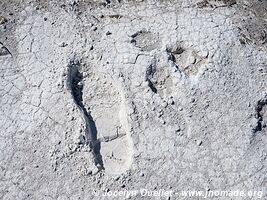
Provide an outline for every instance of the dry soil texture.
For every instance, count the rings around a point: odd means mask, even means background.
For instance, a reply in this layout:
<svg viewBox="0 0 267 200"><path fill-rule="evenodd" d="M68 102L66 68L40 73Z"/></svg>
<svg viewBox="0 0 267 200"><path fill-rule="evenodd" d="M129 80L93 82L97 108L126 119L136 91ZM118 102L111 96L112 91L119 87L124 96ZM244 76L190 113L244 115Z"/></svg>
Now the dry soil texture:
<svg viewBox="0 0 267 200"><path fill-rule="evenodd" d="M266 185L267 79L267 2L254 0L249 1L205 0L154 0L108 0L104 1L80 0L47 1L43 0L1 0L0 5L0 187L0 199L8 200L39 199L137 199L203 199L204 197L182 197L179 192L185 190L228 190L263 191L262 199L266 198ZM178 194L155 197L142 197L142 193L119 197L104 197L105 192L138 190L142 188L153 190L170 190ZM232 199L222 196L207 199ZM233 199L258 199L246 196Z"/></svg>

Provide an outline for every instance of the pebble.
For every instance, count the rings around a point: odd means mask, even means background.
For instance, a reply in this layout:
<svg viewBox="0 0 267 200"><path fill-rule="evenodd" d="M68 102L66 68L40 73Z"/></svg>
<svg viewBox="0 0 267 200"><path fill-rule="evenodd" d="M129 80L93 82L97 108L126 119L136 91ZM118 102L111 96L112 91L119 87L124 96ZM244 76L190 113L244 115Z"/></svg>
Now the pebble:
<svg viewBox="0 0 267 200"><path fill-rule="evenodd" d="M78 82L78 84L77 84L79 88L82 88L83 87L83 83L82 82Z"/></svg>
<svg viewBox="0 0 267 200"><path fill-rule="evenodd" d="M158 114L157 115L159 119L163 114L164 113L163 110L159 110Z"/></svg>
<svg viewBox="0 0 267 200"><path fill-rule="evenodd" d="M199 146L203 145L202 144L202 140L196 140L196 144Z"/></svg>
<svg viewBox="0 0 267 200"><path fill-rule="evenodd" d="M115 177L114 180L117 181L121 178L120 177L119 175Z"/></svg>
<svg viewBox="0 0 267 200"><path fill-rule="evenodd" d="M68 46L68 44L64 42L63 41L60 45L59 43L59 47L64 47Z"/></svg>
<svg viewBox="0 0 267 200"><path fill-rule="evenodd" d="M135 109L133 108L129 108L129 114L134 114L135 113Z"/></svg>
<svg viewBox="0 0 267 200"><path fill-rule="evenodd" d="M174 67L171 69L173 73L175 73L179 70L175 67Z"/></svg>
<svg viewBox="0 0 267 200"><path fill-rule="evenodd" d="M2 16L0 16L0 25L1 25L7 22L7 19Z"/></svg>
<svg viewBox="0 0 267 200"><path fill-rule="evenodd" d="M168 104L165 100L162 104L162 105L165 109L168 105Z"/></svg>
<svg viewBox="0 0 267 200"><path fill-rule="evenodd" d="M190 101L190 103L194 103L195 102L195 98L191 98Z"/></svg>
<svg viewBox="0 0 267 200"><path fill-rule="evenodd" d="M188 60L189 64L195 64L196 62L196 58L192 55L190 56L189 56Z"/></svg>
<svg viewBox="0 0 267 200"><path fill-rule="evenodd" d="M160 119L160 123L165 124L166 124L166 121L164 119Z"/></svg>
<svg viewBox="0 0 267 200"><path fill-rule="evenodd" d="M173 105L174 105L174 101L171 97L169 100L168 98L168 104Z"/></svg>
<svg viewBox="0 0 267 200"><path fill-rule="evenodd" d="M106 34L107 36L113 34L109 31L107 31Z"/></svg>
<svg viewBox="0 0 267 200"><path fill-rule="evenodd" d="M181 130L180 126L179 128L178 126L175 130L176 133L180 132Z"/></svg>

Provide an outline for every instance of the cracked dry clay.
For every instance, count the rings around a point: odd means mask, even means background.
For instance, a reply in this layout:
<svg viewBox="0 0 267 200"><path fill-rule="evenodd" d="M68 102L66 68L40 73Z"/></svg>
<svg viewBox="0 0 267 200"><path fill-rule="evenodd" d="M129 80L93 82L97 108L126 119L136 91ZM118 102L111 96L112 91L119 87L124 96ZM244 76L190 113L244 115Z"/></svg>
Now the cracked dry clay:
<svg viewBox="0 0 267 200"><path fill-rule="evenodd" d="M263 191L262 199L266 198L266 177L267 69L267 58L266 1L247 1L243 0L229 1L152 0L136 1L95 1L69 0L63 1L5 0L0 2L0 121L1 125L0 160L0 199L107 199L101 195L106 191L137 190L144 188L151 190L163 189L178 192L184 190L228 190ZM143 197L139 193L134 196L120 197L111 196L108 199L180 199L174 196L156 197ZM246 196L235 199L252 199ZM216 199L230 199L221 196Z"/></svg>

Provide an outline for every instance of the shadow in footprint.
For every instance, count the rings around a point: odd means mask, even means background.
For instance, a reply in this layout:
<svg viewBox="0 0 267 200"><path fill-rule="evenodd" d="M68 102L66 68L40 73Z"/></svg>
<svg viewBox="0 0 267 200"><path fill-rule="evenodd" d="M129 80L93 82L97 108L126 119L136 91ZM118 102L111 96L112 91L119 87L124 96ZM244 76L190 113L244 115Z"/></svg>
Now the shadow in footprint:
<svg viewBox="0 0 267 200"><path fill-rule="evenodd" d="M85 138L86 144L89 144L93 152L96 166L101 170L104 169L104 166L101 154L100 155L101 145L97 140L97 129L94 121L92 117L88 111L86 109L83 103L83 85L82 83L83 77L79 70L80 68L80 62L78 61L71 61L69 65L69 72L68 87L70 90L75 103L77 105L83 116L86 124L85 133Z"/></svg>

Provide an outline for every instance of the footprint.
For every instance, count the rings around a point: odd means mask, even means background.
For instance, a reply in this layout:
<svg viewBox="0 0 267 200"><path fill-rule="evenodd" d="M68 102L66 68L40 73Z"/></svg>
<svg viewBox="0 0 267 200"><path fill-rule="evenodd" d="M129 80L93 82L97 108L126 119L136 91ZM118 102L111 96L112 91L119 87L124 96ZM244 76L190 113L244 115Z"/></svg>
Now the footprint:
<svg viewBox="0 0 267 200"><path fill-rule="evenodd" d="M104 168L106 173L111 174L120 174L126 171L130 168L132 162L132 158L131 156L132 152L131 139L129 138L127 120L126 110L123 95L117 88L114 81L106 75L99 73L91 72L85 76L83 80L84 87L83 88L83 104L87 109L94 120L97 131L97 140L100 145L100 152L102 159Z"/></svg>
<svg viewBox="0 0 267 200"><path fill-rule="evenodd" d="M170 60L173 61L181 73L182 73L187 77L194 77L198 75L201 70L201 69L207 62L208 52L201 52L202 55L199 54L196 50L192 49L185 49L181 47L175 47L177 48L169 49L167 51L170 55Z"/></svg>
<svg viewBox="0 0 267 200"><path fill-rule="evenodd" d="M147 70L145 79L148 81L148 84L150 88L154 93L158 93L162 98L167 98L171 96L173 91L173 78L171 74L171 70L169 67L162 64L154 63L149 66Z"/></svg>
<svg viewBox="0 0 267 200"><path fill-rule="evenodd" d="M140 48L141 51L151 51L155 49L158 49L161 45L160 39L158 35L153 33L149 31L139 31L131 36L132 38L131 43L135 45L136 47Z"/></svg>

